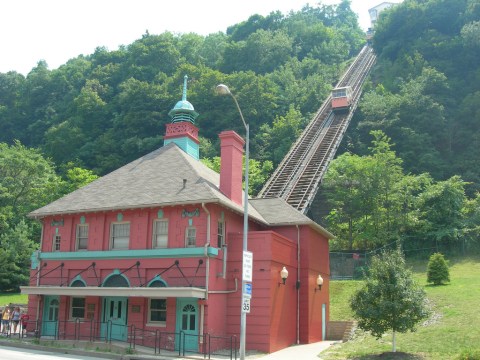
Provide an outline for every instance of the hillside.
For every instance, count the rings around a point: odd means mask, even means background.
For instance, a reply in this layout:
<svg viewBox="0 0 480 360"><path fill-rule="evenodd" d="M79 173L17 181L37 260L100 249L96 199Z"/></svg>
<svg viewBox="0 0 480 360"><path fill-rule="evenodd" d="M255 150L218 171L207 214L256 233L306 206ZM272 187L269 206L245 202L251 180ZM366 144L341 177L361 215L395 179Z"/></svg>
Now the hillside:
<svg viewBox="0 0 480 360"><path fill-rule="evenodd" d="M171 122L168 113L182 96L183 76L188 75L188 99L200 114L197 124L202 138L202 157L211 157L218 154L217 135L226 128L233 128L241 133L243 128L235 108L228 99L215 96L215 85L225 82L236 94L251 128L253 158L278 162L288 148L298 132L325 98L341 73L345 62L359 51L364 41L363 34L347 0L337 6L305 7L300 11L284 15L276 11L267 16L253 15L246 21L229 27L227 33L218 33L202 36L196 34L144 33L139 40L113 51L98 47L93 54L75 57L54 71L43 60L26 76L13 72L0 75L0 142L12 143L15 138L28 147L38 147L59 166L71 162L102 175L161 146L166 123ZM270 142L280 134L275 121L288 128L287 137Z"/></svg>
<svg viewBox="0 0 480 360"><path fill-rule="evenodd" d="M430 318L418 327L417 331L413 333L397 334L397 351L409 354L395 359L420 359L443 360L459 359L459 355L467 352L480 354L480 329L477 325L480 320L480 314L477 310L477 300L480 295L480 262L478 258L471 259L460 259L453 261L450 270L451 283L447 285L441 286L426 285L426 262L412 264L414 268L415 279L419 284L423 284L433 313ZM374 359L381 358L379 354L391 351L391 333L385 335L379 340L357 329L354 338L346 343L330 348L326 354L322 353L321 358L325 360L342 359ZM360 286L360 282L344 281L332 281L331 286L331 305L330 312L331 320L348 320L352 318L348 303L355 289ZM474 357L463 357L465 359Z"/></svg>
<svg viewBox="0 0 480 360"><path fill-rule="evenodd" d="M378 56L377 67L373 70L371 89L365 95L354 123L349 129L348 136L344 143L346 148L355 153L365 153L372 129L380 129L392 138L398 156L403 159L405 169L413 174L430 173L436 180L444 180L456 174L472 184L467 188L470 196L480 189L480 148L478 144L480 133L480 64L478 60L480 53L480 4L475 0L437 0L423 1L407 0L387 11L380 17L373 43L373 47Z"/></svg>

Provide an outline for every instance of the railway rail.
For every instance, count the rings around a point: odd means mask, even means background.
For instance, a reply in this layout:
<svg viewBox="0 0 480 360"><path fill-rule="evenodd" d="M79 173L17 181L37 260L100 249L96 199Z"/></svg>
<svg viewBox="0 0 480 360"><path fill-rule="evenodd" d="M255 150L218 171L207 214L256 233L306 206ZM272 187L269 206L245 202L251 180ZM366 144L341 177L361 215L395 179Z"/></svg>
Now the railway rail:
<svg viewBox="0 0 480 360"><path fill-rule="evenodd" d="M361 93L363 83L375 62L375 56L370 46L365 46L341 78L336 87L350 86L352 90L352 103L349 111L344 113L337 113L332 110L331 103L331 95L327 98L311 121L291 148L258 195L259 198L282 198L295 208L305 214L308 212L310 206L313 201L329 164L336 152L357 106Z"/></svg>

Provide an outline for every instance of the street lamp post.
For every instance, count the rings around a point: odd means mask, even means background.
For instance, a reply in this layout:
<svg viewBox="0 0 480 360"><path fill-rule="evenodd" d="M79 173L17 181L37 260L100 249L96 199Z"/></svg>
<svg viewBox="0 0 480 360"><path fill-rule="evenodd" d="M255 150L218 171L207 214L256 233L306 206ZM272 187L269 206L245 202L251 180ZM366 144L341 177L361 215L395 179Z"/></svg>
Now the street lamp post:
<svg viewBox="0 0 480 360"><path fill-rule="evenodd" d="M247 238L248 228L248 200L249 178L249 124L246 123L237 100L228 87L223 84L219 84L216 88L217 93L223 95L230 95L233 99L236 105L246 132L245 174L244 206L243 240L243 253L247 251L248 237ZM246 312L241 309L240 338L240 359L245 360L246 325ZM245 297L245 285L244 274L242 274L242 305Z"/></svg>

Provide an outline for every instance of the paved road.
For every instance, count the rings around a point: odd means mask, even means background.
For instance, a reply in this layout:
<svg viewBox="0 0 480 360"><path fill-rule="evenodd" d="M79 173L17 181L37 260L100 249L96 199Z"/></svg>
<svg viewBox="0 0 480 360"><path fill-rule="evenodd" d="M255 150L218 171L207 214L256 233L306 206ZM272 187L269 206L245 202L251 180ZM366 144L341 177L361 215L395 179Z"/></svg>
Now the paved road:
<svg viewBox="0 0 480 360"><path fill-rule="evenodd" d="M68 359L89 360L105 360L105 358L93 357L87 357L83 355L78 355L55 353L56 352L41 351L30 349L24 349L0 346L0 359L5 360L48 360Z"/></svg>

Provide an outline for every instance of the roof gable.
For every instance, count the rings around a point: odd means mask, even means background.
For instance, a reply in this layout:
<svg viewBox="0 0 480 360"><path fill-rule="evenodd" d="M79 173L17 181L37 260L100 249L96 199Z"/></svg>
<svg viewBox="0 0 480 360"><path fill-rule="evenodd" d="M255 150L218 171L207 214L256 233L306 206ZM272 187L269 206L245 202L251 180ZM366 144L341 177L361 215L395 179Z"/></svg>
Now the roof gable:
<svg viewBox="0 0 480 360"><path fill-rule="evenodd" d="M30 217L40 217L54 214L88 212L159 206L188 203L215 202L231 202L219 190L219 174L204 165L183 152L176 144L171 143L140 158L51 203L30 213Z"/></svg>

